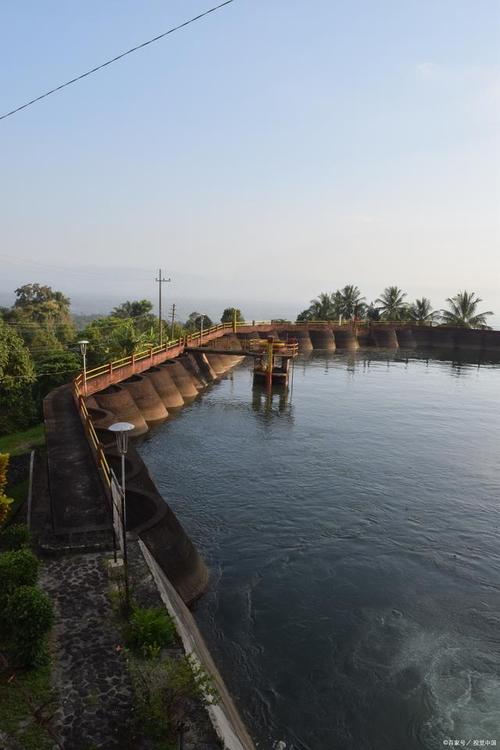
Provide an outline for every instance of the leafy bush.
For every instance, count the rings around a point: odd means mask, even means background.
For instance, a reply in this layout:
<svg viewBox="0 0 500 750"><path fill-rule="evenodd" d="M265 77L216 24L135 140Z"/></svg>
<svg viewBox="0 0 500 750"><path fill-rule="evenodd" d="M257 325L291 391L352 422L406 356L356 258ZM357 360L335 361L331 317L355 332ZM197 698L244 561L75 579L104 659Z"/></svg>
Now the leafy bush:
<svg viewBox="0 0 500 750"><path fill-rule="evenodd" d="M140 652L144 656L149 657L158 654L160 649L170 645L174 642L176 634L175 627L173 621L163 609L159 608L135 608L130 620L127 630L127 642L130 647Z"/></svg>
<svg viewBox="0 0 500 750"><path fill-rule="evenodd" d="M1 530L0 535L0 546L5 550L16 550L30 545L31 537L28 527L24 524L13 524Z"/></svg>
<svg viewBox="0 0 500 750"><path fill-rule="evenodd" d="M39 562L36 556L27 548L8 551L0 554L0 602L2 602L20 586L30 586L36 583L39 569Z"/></svg>
<svg viewBox="0 0 500 750"><path fill-rule="evenodd" d="M185 713L185 700L199 699L204 705L217 704L218 696L211 678L203 669L194 655L189 655L176 658L169 657L155 661L144 661L133 658L129 659L129 668L132 679L139 718L148 735L154 739L171 741L177 736L176 728Z"/></svg>
<svg viewBox="0 0 500 750"><path fill-rule="evenodd" d="M6 453L0 453L0 526L5 522L10 511L10 507L12 503L12 499L7 497L5 493L5 489L7 484L7 470L10 456Z"/></svg>
<svg viewBox="0 0 500 750"><path fill-rule="evenodd" d="M44 592L34 586L20 586L9 596L6 609L6 618L8 625L9 650L15 663L24 666L32 666L39 662L43 654L45 636L53 624L54 616L52 604Z"/></svg>

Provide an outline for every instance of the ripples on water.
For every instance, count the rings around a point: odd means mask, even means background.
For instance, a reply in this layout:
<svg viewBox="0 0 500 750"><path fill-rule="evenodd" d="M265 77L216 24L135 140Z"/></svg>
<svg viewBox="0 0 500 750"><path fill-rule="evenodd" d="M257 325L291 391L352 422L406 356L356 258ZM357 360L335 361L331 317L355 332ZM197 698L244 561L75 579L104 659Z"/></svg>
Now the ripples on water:
<svg viewBox="0 0 500 750"><path fill-rule="evenodd" d="M260 749L299 750L390 750L443 747L447 739L500 740L500 479L500 365L442 361L413 354L361 353L347 355L317 353L295 365L293 390L288 399L252 391L250 369L240 366L172 420L148 435L140 449L160 489L214 571L210 589L197 605L195 616Z"/></svg>

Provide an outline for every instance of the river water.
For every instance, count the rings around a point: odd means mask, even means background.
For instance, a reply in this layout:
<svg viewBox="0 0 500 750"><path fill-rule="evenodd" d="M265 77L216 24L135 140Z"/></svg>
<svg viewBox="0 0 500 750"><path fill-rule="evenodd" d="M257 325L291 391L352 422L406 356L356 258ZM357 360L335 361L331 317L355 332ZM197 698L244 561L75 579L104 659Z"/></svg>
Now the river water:
<svg viewBox="0 0 500 750"><path fill-rule="evenodd" d="M212 570L211 588L196 605L195 617L259 749L287 746L287 750L395 750L446 747L451 739L500 745L500 365L493 363L455 362L402 353L315 354L296 363L289 398L275 394L270 402L262 392L253 391L250 368L241 365L174 418L148 434L139 449L164 497L168 500Z"/></svg>

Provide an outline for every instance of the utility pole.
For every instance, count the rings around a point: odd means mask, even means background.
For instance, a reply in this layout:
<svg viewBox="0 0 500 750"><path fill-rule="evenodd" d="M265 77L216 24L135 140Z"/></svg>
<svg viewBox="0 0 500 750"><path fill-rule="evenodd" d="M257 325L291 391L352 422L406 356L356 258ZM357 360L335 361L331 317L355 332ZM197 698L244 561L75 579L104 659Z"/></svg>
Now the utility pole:
<svg viewBox="0 0 500 750"><path fill-rule="evenodd" d="M159 311L158 315L159 335L159 345L161 346L163 342L162 316L162 283L166 283L171 281L171 278L166 279L162 277L162 271L160 267L158 274L158 278L154 280L159 283Z"/></svg>
<svg viewBox="0 0 500 750"><path fill-rule="evenodd" d="M175 314L175 310L176 306L174 302L172 305L171 318L171 337L172 341L174 337L174 330Z"/></svg>

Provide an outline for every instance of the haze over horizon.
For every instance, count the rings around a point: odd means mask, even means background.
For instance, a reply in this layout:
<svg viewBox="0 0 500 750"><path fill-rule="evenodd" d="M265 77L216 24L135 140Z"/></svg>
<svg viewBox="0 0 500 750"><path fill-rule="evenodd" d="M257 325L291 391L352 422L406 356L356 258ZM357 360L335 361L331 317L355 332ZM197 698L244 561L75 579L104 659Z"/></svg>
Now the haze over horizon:
<svg viewBox="0 0 500 750"><path fill-rule="evenodd" d="M69 294L76 312L106 312L123 299L156 298L155 274L160 265L173 282L165 286L166 306L175 300L181 318L196 308L216 317L228 305L240 306L248 318L296 316L318 294L355 282L369 302L394 283L407 291L409 300L426 295L437 309L460 289L475 290L496 316L490 323L500 326L500 5L491 1L360 2L355 6L323 0L313 3L236 1L226 8L0 123L2 144L0 304L11 304L15 287L37 280ZM211 6L198 0L171 3L89 2L80 7L31 1L6 4L1 11L3 58L0 74L2 112Z"/></svg>

